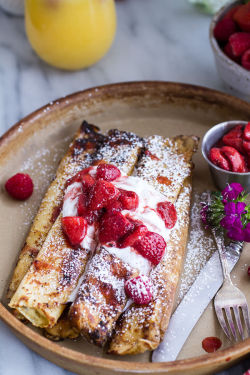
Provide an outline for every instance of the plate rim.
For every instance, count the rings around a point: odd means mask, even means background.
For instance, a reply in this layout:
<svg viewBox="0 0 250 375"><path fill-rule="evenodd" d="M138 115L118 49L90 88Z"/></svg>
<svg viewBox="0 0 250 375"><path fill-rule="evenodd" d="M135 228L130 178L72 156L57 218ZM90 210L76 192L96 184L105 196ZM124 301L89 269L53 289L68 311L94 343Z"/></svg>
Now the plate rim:
<svg viewBox="0 0 250 375"><path fill-rule="evenodd" d="M87 365L97 369L114 370L117 372L122 371L130 371L136 373L146 373L162 374L170 372L206 369L208 365L213 366L219 365L225 362L225 367L230 365L234 361L238 360L246 355L250 352L250 338L220 351L213 353L175 361L158 363L144 362L132 362L108 359L85 354L59 345L44 337L29 327L25 325L11 314L4 305L0 302L0 318L17 333L30 342L37 345L45 350L54 354L62 359L67 359L81 365ZM159 95L169 95L170 91L174 95L184 98L189 97L197 98L203 101L214 103L233 104L238 107L250 115L250 105L245 101L220 91L200 86L174 82L160 81L133 81L127 82L117 83L94 87L79 91L53 101L34 111L19 121L0 137L0 151L6 147L11 141L20 135L20 128L25 129L31 128L34 122L46 115L46 110L52 113L72 105L76 105L83 101L91 105L92 100L105 99L133 95L137 93L141 96L151 89L156 90ZM33 349L42 355L38 350Z"/></svg>

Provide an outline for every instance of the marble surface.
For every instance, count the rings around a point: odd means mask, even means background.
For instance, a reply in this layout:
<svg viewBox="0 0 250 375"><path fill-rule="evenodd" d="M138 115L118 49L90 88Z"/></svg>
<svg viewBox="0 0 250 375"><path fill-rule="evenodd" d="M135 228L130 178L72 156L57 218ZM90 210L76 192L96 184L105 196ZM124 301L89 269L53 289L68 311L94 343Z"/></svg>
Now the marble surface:
<svg viewBox="0 0 250 375"><path fill-rule="evenodd" d="M201 13L185 0L124 0L117 3L118 27L115 41L110 51L98 64L84 71L68 72L57 70L47 65L40 60L31 49L25 35L23 18L10 16L0 10L0 133L2 134L18 120L32 111L56 98L90 87L120 81L145 80L157 80L176 81L200 85L227 92L217 73L208 39L208 30L211 17ZM0 321L0 375L13 375L17 373L28 375L65 375L69 373L42 358L24 346L9 330L4 324ZM230 371L222 373L231 375L242 374L250 365L249 360Z"/></svg>

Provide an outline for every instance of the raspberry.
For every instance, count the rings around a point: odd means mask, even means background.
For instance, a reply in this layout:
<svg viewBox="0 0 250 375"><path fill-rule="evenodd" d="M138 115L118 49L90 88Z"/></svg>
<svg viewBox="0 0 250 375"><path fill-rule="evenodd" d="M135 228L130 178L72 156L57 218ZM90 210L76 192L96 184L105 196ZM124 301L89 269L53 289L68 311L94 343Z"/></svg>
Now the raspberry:
<svg viewBox="0 0 250 375"><path fill-rule="evenodd" d="M120 171L116 166L109 164L101 164L97 166L96 178L98 179L102 179L108 181L112 181L116 179L121 176L121 172Z"/></svg>
<svg viewBox="0 0 250 375"><path fill-rule="evenodd" d="M7 192L8 192L10 196L18 200L24 200L28 198L32 195L33 191L33 182L31 178L28 174L18 173L9 178L5 184L5 188Z"/></svg>
<svg viewBox="0 0 250 375"><path fill-rule="evenodd" d="M224 156L229 162L230 166L230 170L234 172L245 173L247 170L245 162L243 157L235 148L227 146L225 146L220 149L221 152Z"/></svg>
<svg viewBox="0 0 250 375"><path fill-rule="evenodd" d="M227 42L230 36L231 35L237 31L236 25L232 18L225 18L223 19L217 23L214 29L214 36L217 41L222 42Z"/></svg>
<svg viewBox="0 0 250 375"><path fill-rule="evenodd" d="M214 147L210 150L209 154L209 158L212 163L217 166L225 170L230 170L230 165L228 161L221 152L222 151L218 148Z"/></svg>
<svg viewBox="0 0 250 375"><path fill-rule="evenodd" d="M110 182L103 180L97 180L91 191L90 195L89 206L90 211L95 211L107 206L111 200L118 199L118 198L120 194L119 190L112 184Z"/></svg>
<svg viewBox="0 0 250 375"><path fill-rule="evenodd" d="M177 213L174 205L170 202L166 201L167 202L161 202L157 204L157 211L158 213L164 221L165 223L166 228L170 229L173 228L177 220Z"/></svg>
<svg viewBox="0 0 250 375"><path fill-rule="evenodd" d="M63 217L62 220L62 228L64 232L73 246L79 245L86 235L87 229L87 224L86 220L82 217L77 217L69 216L67 217Z"/></svg>
<svg viewBox="0 0 250 375"><path fill-rule="evenodd" d="M250 122L248 122L244 129L243 136L245 140L250 141Z"/></svg>
<svg viewBox="0 0 250 375"><path fill-rule="evenodd" d="M138 195L134 192L121 189L120 190L121 195L120 195L119 199L122 204L123 209L130 210L136 209L137 208L139 203L139 199Z"/></svg>
<svg viewBox="0 0 250 375"><path fill-rule="evenodd" d="M241 60L241 64L245 69L250 70L250 49L246 50L242 56Z"/></svg>
<svg viewBox="0 0 250 375"><path fill-rule="evenodd" d="M166 245L166 243L163 237L156 233L152 232L147 232L143 237L135 242L133 246L142 256L146 258L152 263L156 265L159 263L163 256L165 251Z"/></svg>
<svg viewBox="0 0 250 375"><path fill-rule="evenodd" d="M116 212L111 214L107 213L103 216L101 222L100 221L99 234L99 241L102 243L106 243L119 240L134 229L134 225L126 218L119 212Z"/></svg>
<svg viewBox="0 0 250 375"><path fill-rule="evenodd" d="M122 241L120 245L121 248L123 248L134 245L135 241L140 240L147 232L148 231L146 226L142 224L138 226L137 226L132 233L127 235Z"/></svg>
<svg viewBox="0 0 250 375"><path fill-rule="evenodd" d="M241 5L238 9L234 14L233 18L240 28L242 30L248 32L250 32L250 4L248 3L244 5Z"/></svg>
<svg viewBox="0 0 250 375"><path fill-rule="evenodd" d="M242 32L238 32L233 34L229 37L229 42L231 46L233 55L236 56L242 56L243 53L250 48L250 33Z"/></svg>
<svg viewBox="0 0 250 375"><path fill-rule="evenodd" d="M132 278L126 281L124 286L125 288L126 295L133 300L136 304L143 305L147 304L151 301L152 297L152 295L153 285L151 281L148 277L144 275L141 275L134 278Z"/></svg>

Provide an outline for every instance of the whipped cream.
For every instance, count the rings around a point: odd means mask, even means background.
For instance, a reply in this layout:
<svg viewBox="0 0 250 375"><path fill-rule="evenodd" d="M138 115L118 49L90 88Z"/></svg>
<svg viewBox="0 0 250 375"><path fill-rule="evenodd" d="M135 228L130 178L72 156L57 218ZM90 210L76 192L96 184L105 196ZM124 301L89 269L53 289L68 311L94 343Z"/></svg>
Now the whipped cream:
<svg viewBox="0 0 250 375"><path fill-rule="evenodd" d="M62 214L63 217L73 216L77 216L77 209L79 198L82 192L82 186L80 182L74 182L67 187L65 191Z"/></svg>

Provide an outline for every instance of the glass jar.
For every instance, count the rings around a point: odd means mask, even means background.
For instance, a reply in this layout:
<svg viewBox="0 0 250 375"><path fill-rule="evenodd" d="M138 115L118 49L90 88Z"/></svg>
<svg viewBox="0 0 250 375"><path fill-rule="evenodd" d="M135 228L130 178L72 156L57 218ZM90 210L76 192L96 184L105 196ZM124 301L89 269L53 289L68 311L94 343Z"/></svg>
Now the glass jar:
<svg viewBox="0 0 250 375"><path fill-rule="evenodd" d="M59 68L68 69L72 70L85 68L95 63L103 57L110 47L114 38L116 27L116 17L114 0L25 0L25 16L26 32L29 40L33 48L40 57L48 63Z"/></svg>

